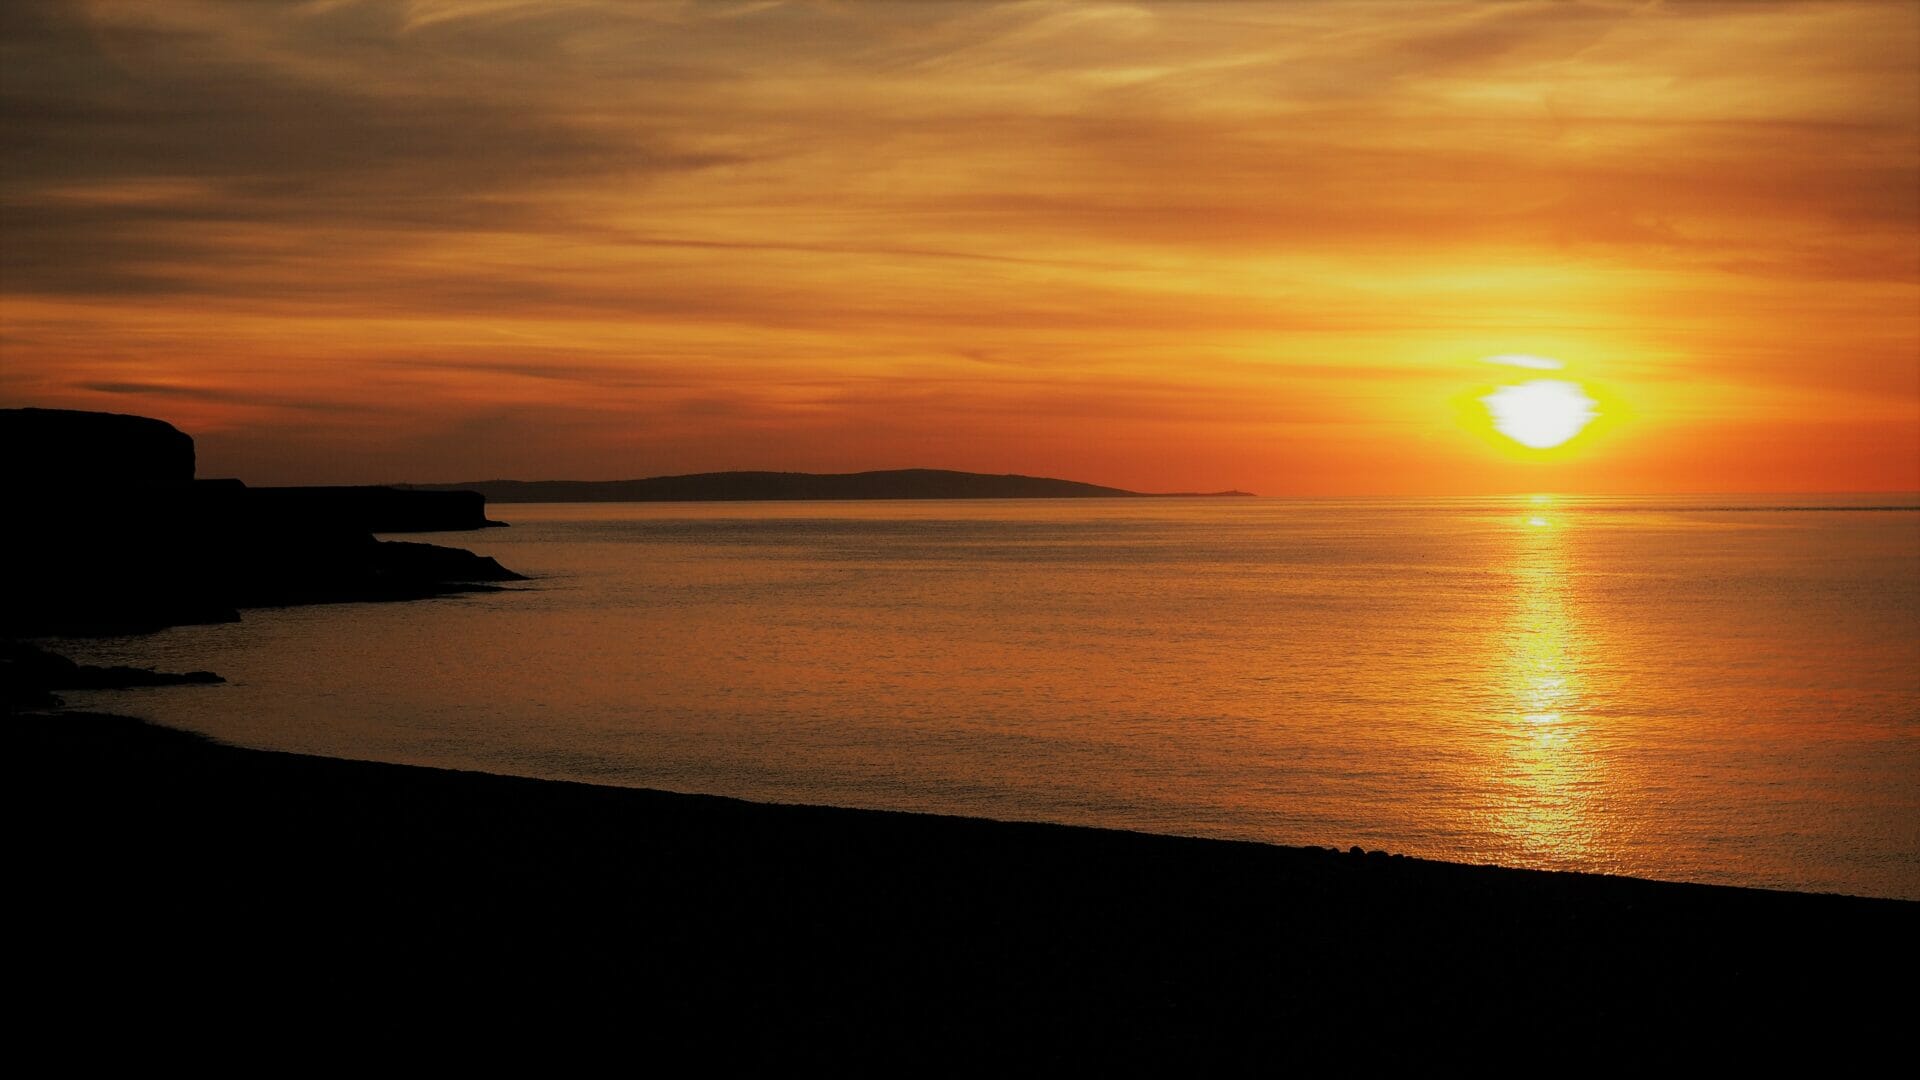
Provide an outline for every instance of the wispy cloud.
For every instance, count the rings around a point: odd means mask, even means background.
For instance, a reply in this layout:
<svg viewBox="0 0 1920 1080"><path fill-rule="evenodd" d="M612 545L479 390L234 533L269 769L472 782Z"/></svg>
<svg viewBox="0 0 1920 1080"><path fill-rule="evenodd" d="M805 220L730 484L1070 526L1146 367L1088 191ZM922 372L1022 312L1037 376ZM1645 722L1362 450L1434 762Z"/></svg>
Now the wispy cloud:
<svg viewBox="0 0 1920 1080"><path fill-rule="evenodd" d="M1561 370L1565 365L1560 361L1549 358L1517 354L1506 354L1485 358L1486 363L1502 366L1534 370Z"/></svg>
<svg viewBox="0 0 1920 1080"><path fill-rule="evenodd" d="M1642 392L1636 416L1671 471L1705 440L1757 435L1682 427L1695 396L1777 417L1799 409L1867 417L1888 453L1862 456L1836 484L1920 483L1899 457L1920 435L1920 15L1912 3L1655 4L711 4L473 0L128 3L38 0L0 8L0 393L50 404L143 396L216 433L219 453L263 449L310 400L301 458L258 458L307 479L352 460L354 476L407 474L492 416L543 446L525 466L593 476L805 459L908 464L916 447L955 465L1050 455L1116 484L1277 490L1315 455L1328 484L1371 484L1375 443L1449 462L1460 483L1504 482L1453 429L1437 376L1524 354Z"/></svg>

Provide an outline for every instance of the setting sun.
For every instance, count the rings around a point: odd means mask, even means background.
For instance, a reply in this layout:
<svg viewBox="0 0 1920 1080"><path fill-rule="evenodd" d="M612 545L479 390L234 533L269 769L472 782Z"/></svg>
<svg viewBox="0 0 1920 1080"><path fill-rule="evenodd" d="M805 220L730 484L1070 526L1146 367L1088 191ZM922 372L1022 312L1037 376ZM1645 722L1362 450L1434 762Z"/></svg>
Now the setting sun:
<svg viewBox="0 0 1920 1080"><path fill-rule="evenodd" d="M630 478L735 469L851 472L907 466L1065 477L1141 491L1242 490L1278 495L1910 490L1920 486L1920 276L1913 191L1920 132L1920 23L1913 3L1690 5L1262 4L646 4L615 0L399 0L285 5L49 0L4 35L21 152L0 160L0 402L161 416L196 434L207 474L287 484ZM1584 429L1577 399L1509 390L1521 417L1496 430L1483 397L1537 379L1569 379L1597 403Z"/></svg>
<svg viewBox="0 0 1920 1080"><path fill-rule="evenodd" d="M1534 1059L1568 1046L1861 1071L1904 1050L1914 1007L1885 974L1913 968L1920 891L1920 0L940 0L0 0L0 439L9 517L0 534L0 785L11 809L9 969L31 1034L193 1030L209 1014L366 1054L454 1054L478 1041L342 1018L444 1000L450 1016L510 1017L524 1057L595 1059L642 1042L658 1060L980 1072L1008 1061L1067 1059L1082 1071L1234 1071L1351 1060L1351 1031L1382 1061ZM154 994L179 970L208 971L210 994Z"/></svg>
<svg viewBox="0 0 1920 1080"><path fill-rule="evenodd" d="M1496 429L1518 443L1536 449L1556 447L1573 438L1597 416L1594 402L1577 383L1543 379L1501 388L1481 399L1491 415Z"/></svg>

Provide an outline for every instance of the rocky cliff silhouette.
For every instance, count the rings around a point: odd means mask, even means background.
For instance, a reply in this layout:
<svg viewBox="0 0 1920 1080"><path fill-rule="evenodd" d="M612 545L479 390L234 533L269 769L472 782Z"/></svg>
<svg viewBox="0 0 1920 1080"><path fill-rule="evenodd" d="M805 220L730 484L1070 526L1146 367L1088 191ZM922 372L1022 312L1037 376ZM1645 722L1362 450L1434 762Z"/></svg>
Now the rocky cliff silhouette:
<svg viewBox="0 0 1920 1080"><path fill-rule="evenodd" d="M375 540L374 530L477 528L486 523L481 496L376 489L253 489L236 480L195 481L193 440L168 423L146 417L41 409L0 409L0 450L5 456L11 525L0 534L0 561L11 580L9 601L0 611L0 634L15 636L141 632L172 625L233 620L241 607L423 598L521 578L492 560L458 548Z"/></svg>

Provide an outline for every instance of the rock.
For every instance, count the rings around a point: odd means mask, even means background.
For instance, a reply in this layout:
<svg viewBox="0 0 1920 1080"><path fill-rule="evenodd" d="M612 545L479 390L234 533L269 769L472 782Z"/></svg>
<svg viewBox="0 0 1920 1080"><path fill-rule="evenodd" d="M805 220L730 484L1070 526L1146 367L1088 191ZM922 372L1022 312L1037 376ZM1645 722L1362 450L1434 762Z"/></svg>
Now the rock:
<svg viewBox="0 0 1920 1080"><path fill-rule="evenodd" d="M503 568L494 558L480 556L466 550L414 542L387 541L379 543L376 558L380 572L447 582L492 582L525 580L524 576Z"/></svg>
<svg viewBox="0 0 1920 1080"><path fill-rule="evenodd" d="M77 491L92 497L100 492L131 488L177 487L192 483L195 467L194 440L171 425L152 418L120 414L32 408L0 409L0 454L6 485L11 491Z"/></svg>
<svg viewBox="0 0 1920 1080"><path fill-rule="evenodd" d="M479 527L486 522L478 494L363 488L251 489L237 480L193 481L193 440L168 424L148 418L55 410L0 409L0 446L7 447L14 483L11 527L0 531L0 571L10 578L10 593L0 611L0 636L28 636L139 633L176 625L236 620L243 607L331 602L414 599L485 587L476 583L521 580L493 560L456 548L377 542L372 529Z"/></svg>
<svg viewBox="0 0 1920 1080"><path fill-rule="evenodd" d="M64 703L51 691L82 689L119 689L133 687L223 683L223 678L211 672L170 673L118 665L107 667L79 664L69 658L24 642L0 642L0 702L8 712L57 707Z"/></svg>

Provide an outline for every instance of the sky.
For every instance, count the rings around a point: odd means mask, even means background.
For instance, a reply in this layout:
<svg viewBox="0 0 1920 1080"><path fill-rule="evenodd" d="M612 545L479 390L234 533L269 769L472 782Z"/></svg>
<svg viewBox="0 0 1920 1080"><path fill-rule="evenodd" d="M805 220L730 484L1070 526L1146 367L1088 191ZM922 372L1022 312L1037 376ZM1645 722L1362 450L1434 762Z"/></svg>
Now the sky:
<svg viewBox="0 0 1920 1080"><path fill-rule="evenodd" d="M281 483L631 477L741 468L823 471L931 467L1058 476L1149 491L1243 489L1269 495L1920 490L1920 3L1222 4L655 3L486 0L117 3L8 0L0 25L0 403L158 415L197 437L202 475ZM1597 417L1569 442L1537 449L1499 435L1484 399L1539 376L1581 387Z"/></svg>

